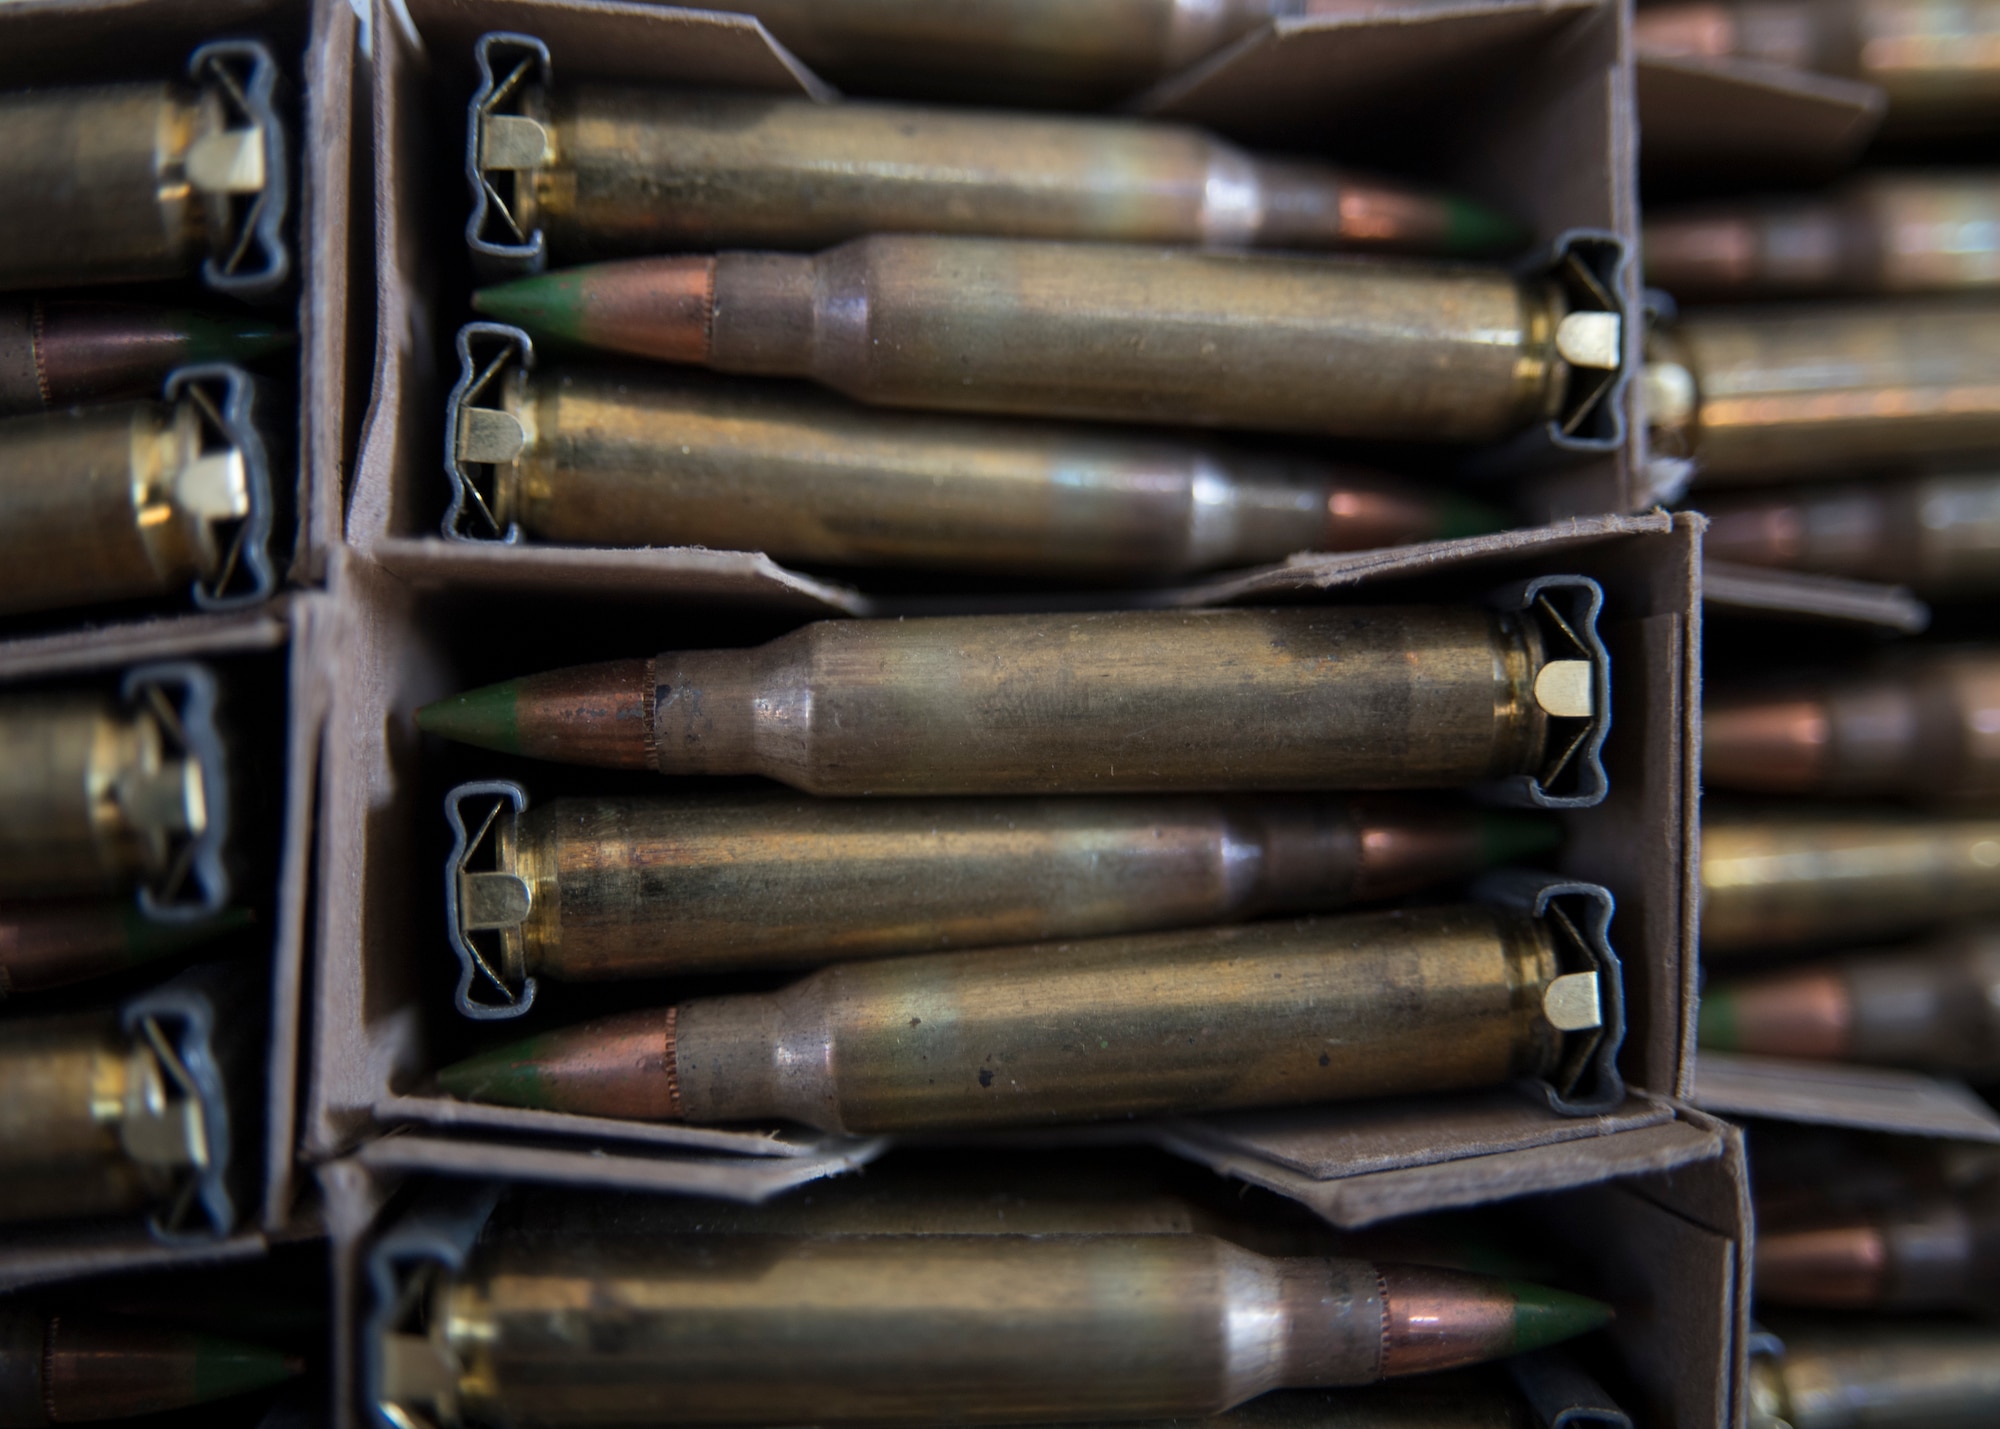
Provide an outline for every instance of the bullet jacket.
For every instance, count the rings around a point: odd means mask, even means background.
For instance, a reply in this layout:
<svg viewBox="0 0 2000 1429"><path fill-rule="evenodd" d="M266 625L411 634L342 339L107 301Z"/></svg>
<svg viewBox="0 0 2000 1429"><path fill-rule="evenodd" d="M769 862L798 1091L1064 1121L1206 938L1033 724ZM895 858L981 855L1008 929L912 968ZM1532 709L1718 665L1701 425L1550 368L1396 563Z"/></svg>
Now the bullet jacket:
<svg viewBox="0 0 2000 1429"><path fill-rule="evenodd" d="M1425 491L1409 482L1317 461L1102 427L872 411L802 385L724 381L645 368L567 365L535 372L530 341L516 329L477 323L460 334L461 376L448 416L455 498L444 525L447 538L519 536L597 545L689 545L764 551L784 561L1004 572L1093 581L1156 580L1216 567L1252 565L1310 549L1364 549L1498 529L1503 518L1469 500ZM485 353L495 339L517 358Z"/></svg>
<svg viewBox="0 0 2000 1429"><path fill-rule="evenodd" d="M1703 778L1712 787L1770 793L1900 797L1974 803L2000 801L2000 653L1962 649L1889 662L1865 673L1714 693L1705 696L1703 714Z"/></svg>
<svg viewBox="0 0 2000 1429"><path fill-rule="evenodd" d="M1751 1360L1749 1392L1752 1424L1781 1421L1797 1429L1984 1429L2000 1414L2000 1329L1943 1321L1898 1321L1867 1319L1778 1325L1784 1345L1782 1354Z"/></svg>
<svg viewBox="0 0 2000 1429"><path fill-rule="evenodd" d="M1597 932L1581 933L1572 921L1466 906L1271 923L831 965L777 993L698 998L664 1010L624 1014L487 1052L439 1073L445 1089L464 1098L596 1115L717 1122L789 1119L831 1131L858 1133L1034 1124L1467 1089L1523 1078L1548 1080L1555 1105L1603 1109L1623 1096L1609 1068L1621 1030L1615 965Z"/></svg>
<svg viewBox="0 0 2000 1429"><path fill-rule="evenodd" d="M1608 714L1608 665L1593 630L1598 588L1583 577L1544 577L1499 599L1507 607L1321 607L818 622L752 650L695 651L565 670L473 691L422 709L420 728L469 743L534 757L679 774L763 774L817 795L885 795L1415 788L1502 781L1515 803L1595 804L1604 792L1597 752Z"/></svg>
<svg viewBox="0 0 2000 1429"><path fill-rule="evenodd" d="M1928 1068L1982 1081L2000 1077L2000 929L1981 924L1910 948L1885 950L1711 987L1704 992L1700 1017L1701 1043L1719 1050Z"/></svg>
<svg viewBox="0 0 2000 1429"><path fill-rule="evenodd" d="M267 599L278 583L270 549L275 515L267 448L258 427L270 398L250 375L231 365L181 367L169 377L161 400L70 408L0 421L0 614L40 611L104 602L186 594L199 609L232 609Z"/></svg>
<svg viewBox="0 0 2000 1429"><path fill-rule="evenodd" d="M761 794L696 798L570 798L529 809L517 784L462 785L446 802L457 840L449 861L448 928L466 976L458 1004L470 1016L516 1015L529 1009L533 979L600 980L779 966L1207 923L1382 899L1474 873L1494 857L1551 847L1560 836L1553 824L1390 801L1192 798L827 801ZM500 808L471 839L461 810L469 805L475 822L496 797ZM466 940L490 932L498 952L484 957Z"/></svg>
<svg viewBox="0 0 2000 1429"><path fill-rule="evenodd" d="M265 321L245 314L157 308L121 303L34 299L0 300L0 416L39 412L83 402L156 395L174 368L212 363L247 364L281 351L292 343L292 335Z"/></svg>
<svg viewBox="0 0 2000 1429"><path fill-rule="evenodd" d="M26 90L0 94L0 190L18 197L0 210L0 291L200 276L214 290L247 297L269 295L290 277L290 257L283 232L289 208L289 149L273 100L279 73L270 53L256 41L230 40L203 45L188 61L188 82Z"/></svg>
<svg viewBox="0 0 2000 1429"><path fill-rule="evenodd" d="M2000 474L1972 472L1916 476L1868 485L1802 488L1780 494L1704 499L1701 506L1710 521L1703 548L1709 558L1906 585L1927 596L1964 600L2000 589Z"/></svg>
<svg viewBox="0 0 2000 1429"><path fill-rule="evenodd" d="M818 249L872 233L950 233L997 237L1301 249L1332 248L1487 255L1525 246L1528 231L1468 202L1305 161L1256 157L1192 127L1154 121L779 97L733 90L552 84L511 75L481 87L467 115L472 188L483 208L469 226L476 253L558 263L716 248ZM547 50L513 35L481 39L481 68L534 65L547 75Z"/></svg>
<svg viewBox="0 0 2000 1429"><path fill-rule="evenodd" d="M1823 943L1915 931L1964 918L2000 915L2000 819L1928 819L1874 812L1833 811L1813 816L1765 816L1712 809L1703 816L1701 946L1705 956L1732 955L1769 947Z"/></svg>
<svg viewBox="0 0 2000 1429"><path fill-rule="evenodd" d="M1896 1313L2000 1312L2000 1182L1989 1182L1966 1195L1933 1199L1876 1214L1827 1217L1759 1227L1755 1256L1755 1291L1760 1303L1816 1309L1861 1310Z"/></svg>
<svg viewBox="0 0 2000 1429"><path fill-rule="evenodd" d="M40 1429L48 1424L88 1422L158 1413L222 1399L277 1384L302 1372L300 1362L256 1345L126 1319L65 1312L57 1314L10 1307L0 1310L0 1429Z"/></svg>
<svg viewBox="0 0 2000 1429"><path fill-rule="evenodd" d="M2000 304L1909 300L1873 305L1701 310L1654 334L1643 399L1657 450L1694 459L1701 484L1740 485L1876 467L2000 448Z"/></svg>
<svg viewBox="0 0 2000 1429"><path fill-rule="evenodd" d="M1647 218L1643 237L1647 282L1683 298L1750 298L1799 294L1895 294L1984 290L2000 287L2000 172L1947 173L1890 171L1867 175L1844 186L1834 196L1712 204L1667 211Z"/></svg>
<svg viewBox="0 0 2000 1429"><path fill-rule="evenodd" d="M884 1236L624 1238L483 1246L463 1271L440 1278L427 1310L428 1335L396 1328L377 1337L375 1390L382 1404L446 1423L541 1425L652 1423L994 1422L1208 1415L1283 1386L1360 1384L1464 1364L1568 1338L1606 1323L1610 1308L1562 1291L1443 1270L1318 1258L1266 1258L1207 1235Z"/></svg>
<svg viewBox="0 0 2000 1429"><path fill-rule="evenodd" d="M249 911L237 908L200 921L161 921L146 916L128 899L38 899L11 901L0 909L0 1000L111 974L179 953L245 928L253 921Z"/></svg>
<svg viewBox="0 0 2000 1429"><path fill-rule="evenodd" d="M476 309L542 337L743 375L809 377L870 405L1223 427L1425 442L1494 442L1532 427L1606 443L1604 402L1622 366L1622 320L1614 293L1583 258L1604 245L1579 239L1549 276L1522 278L1504 270L1389 259L1232 254L1140 246L882 234L809 255L749 251L597 264L479 290Z"/></svg>

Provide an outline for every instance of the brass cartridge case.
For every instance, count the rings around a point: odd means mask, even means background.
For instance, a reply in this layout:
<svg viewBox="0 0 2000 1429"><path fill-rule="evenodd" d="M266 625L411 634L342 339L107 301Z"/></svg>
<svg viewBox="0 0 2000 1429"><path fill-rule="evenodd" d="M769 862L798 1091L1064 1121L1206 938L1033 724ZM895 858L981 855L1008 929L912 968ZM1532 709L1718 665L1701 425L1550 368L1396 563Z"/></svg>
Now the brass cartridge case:
<svg viewBox="0 0 2000 1429"><path fill-rule="evenodd" d="M614 545L691 545L764 551L784 561L998 571L1095 581L1162 579L1207 569L1275 561L1303 550L1374 548L1495 528L1500 522L1469 501L1415 490L1406 482L1323 462L1087 426L871 411L804 386L725 381L632 368L567 367L534 373L525 361L489 378L468 349L467 379L454 395L452 467L460 495L444 526L448 536L519 533L554 541ZM502 335L524 355L531 349L516 330L483 325L465 336Z"/></svg>
<svg viewBox="0 0 2000 1429"><path fill-rule="evenodd" d="M1750 1366L1750 1424L1756 1429L1940 1429L1989 1429L2000 1414L2000 1329L1947 1321L1870 1321L1779 1326L1785 1347L1781 1357L1753 1359Z"/></svg>
<svg viewBox="0 0 2000 1429"><path fill-rule="evenodd" d="M1910 302L1869 306L1712 310L1687 314L1671 332L1658 333L1644 392L1657 449L1696 460L1700 484L1752 484L1845 470L1866 469L2000 447L2000 305Z"/></svg>
<svg viewBox="0 0 2000 1429"><path fill-rule="evenodd" d="M1962 1196L1933 1198L1870 1215L1819 1216L1794 1224L1760 1225L1755 1254L1755 1282L1758 1302L1814 1309L1876 1310L1896 1313L1987 1312L2000 1311L2000 1182L1990 1181Z"/></svg>
<svg viewBox="0 0 2000 1429"><path fill-rule="evenodd" d="M1623 362L1618 301L1574 253L1550 276L1523 278L1502 269L1391 259L1214 253L1178 248L881 234L810 255L756 252L598 264L480 290L475 307L532 333L743 375L809 377L870 405L1223 427L1423 442L1490 443L1539 424L1572 435L1592 423Z"/></svg>
<svg viewBox="0 0 2000 1429"><path fill-rule="evenodd" d="M1780 945L1838 941L1913 931L1955 920L2000 914L2000 819L1933 820L1882 814L1832 812L1821 816L1761 816L1713 811L1703 820L1701 941L1704 955L1732 955Z"/></svg>
<svg viewBox="0 0 2000 1429"><path fill-rule="evenodd" d="M0 190L18 197L0 212L0 289L48 288L83 283L146 281L203 274L211 287L243 295L264 294L285 280L290 264L280 231L289 197L285 135L270 101L277 74L271 56L256 42L232 41L203 46L190 60L188 81L0 92Z"/></svg>
<svg viewBox="0 0 2000 1429"><path fill-rule="evenodd" d="M1646 281L1680 297L1738 298L1825 293L1890 294L1982 290L2000 286L2000 173L1879 172L1855 181L1828 198L1716 204L1669 210L1646 220L1644 239Z"/></svg>
<svg viewBox="0 0 2000 1429"><path fill-rule="evenodd" d="M1313 911L1390 897L1473 873L1486 864L1489 840L1531 840L1542 830L1498 823L1495 817L1376 801L1190 798L836 801L753 794L699 798L568 798L490 820L492 869L473 871L463 823L450 866L457 885L451 932L493 931L498 957L470 958L521 1011L527 979L600 980L783 966L1231 921L1273 912Z"/></svg>
<svg viewBox="0 0 2000 1429"><path fill-rule="evenodd" d="M1805 488L1772 495L1740 495L1701 503L1710 521L1703 551L1711 558L1900 584L1937 599L1967 599L2000 590L2000 473L1946 473L1864 485Z"/></svg>
<svg viewBox="0 0 2000 1429"><path fill-rule="evenodd" d="M1890 662L1871 672L1787 685L1705 695L1703 713L1703 777L1710 786L1768 793L1909 797L1936 801L1989 802L2000 800L2000 654L1984 651L1950 651Z"/></svg>

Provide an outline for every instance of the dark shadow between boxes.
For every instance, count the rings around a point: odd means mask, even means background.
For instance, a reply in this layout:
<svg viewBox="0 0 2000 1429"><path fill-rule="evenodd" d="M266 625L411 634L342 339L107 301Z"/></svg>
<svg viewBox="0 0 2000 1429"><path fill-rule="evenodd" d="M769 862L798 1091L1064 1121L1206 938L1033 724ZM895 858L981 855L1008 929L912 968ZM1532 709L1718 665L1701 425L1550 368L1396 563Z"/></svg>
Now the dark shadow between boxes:
<svg viewBox="0 0 2000 1429"><path fill-rule="evenodd" d="M466 102L475 85L474 44L485 32L522 32L544 41L561 78L674 81L828 99L831 92L745 18L653 6L495 2L411 7L422 50L391 11L378 16L376 143L381 336L374 395L347 529L349 544L415 584L463 583L520 590L588 586L646 597L760 601L837 614L871 610L863 591L954 594L968 587L948 576L898 577L840 567L791 569L758 552L681 546L627 549L438 537L453 485L443 469L446 394L460 377L454 344L472 282L464 235L472 199L464 186ZM1503 0L1396 16L1282 20L1133 101L1136 112L1206 125L1244 144L1302 149L1439 183L1522 218L1541 248L1572 232L1611 235L1593 251L1614 307L1635 312L1632 265L1622 260L1634 229L1628 102L1617 68L1622 18L1619 8L1570 2L1550 7ZM1537 429L1526 445L1478 452L1481 468L1525 474L1512 491L1526 518L1628 509L1634 503L1621 379L1598 426L1560 451ZM1468 458L1465 451L1399 449L1395 461L1424 477ZM1624 372L1636 366L1639 332L1625 321L1617 339ZM1485 500L1511 488L1488 479L1465 488Z"/></svg>
<svg viewBox="0 0 2000 1429"><path fill-rule="evenodd" d="M601 1011L649 1004L659 984L547 985L529 1023L473 1024L452 1009L459 968L445 936L446 792L464 780L515 778L540 802L567 792L681 790L705 782L582 770L451 747L415 731L416 706L486 680L678 642L721 647L759 643L801 623L798 611L711 608L601 594L414 588L394 574L354 562L348 569L354 612L334 675L346 701L329 752L313 1061L304 1144L316 1160L341 1154L377 1128L399 1128L364 1153L384 1165L582 1168L610 1184L675 1186L698 1162L723 1179L747 1174L756 1194L865 1160L882 1144L774 1128L758 1132L629 1122L461 1103L436 1092L435 1070L466 1053ZM1062 1138L1160 1141L1297 1196L1340 1223L1482 1198L1496 1184L1522 1191L1578 1185L1713 1155L1716 1131L1670 1104L1685 1088L1689 965L1681 953L1690 919L1693 654L1700 634L1694 602L1697 522L1660 516L1595 521L1357 557L1319 557L1177 593L1182 605L1479 600L1495 587L1536 575L1581 574L1600 583L1606 600L1598 628L1610 652L1612 721L1604 753L1610 793L1597 807L1562 811L1569 839L1558 872L1607 887L1616 903L1609 937L1623 964L1627 1031L1620 1063L1631 1094L1607 1114L1565 1117L1514 1092L1090 1127L1058 1133ZM778 987L785 975L745 975L746 987Z"/></svg>

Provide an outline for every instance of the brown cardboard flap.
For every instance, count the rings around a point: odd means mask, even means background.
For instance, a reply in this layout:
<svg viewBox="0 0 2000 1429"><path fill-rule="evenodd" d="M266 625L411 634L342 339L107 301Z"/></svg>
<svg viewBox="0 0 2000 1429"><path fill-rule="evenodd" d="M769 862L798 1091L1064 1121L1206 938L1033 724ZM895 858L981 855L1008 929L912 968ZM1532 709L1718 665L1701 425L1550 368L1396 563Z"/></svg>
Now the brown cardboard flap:
<svg viewBox="0 0 2000 1429"><path fill-rule="evenodd" d="M202 1267L264 1256L270 1244L264 1235L245 1231L223 1240L199 1245L164 1245L152 1239L136 1221L129 1225L66 1228L53 1232L9 1228L7 1252L0 1264L0 1294L48 1282L71 1280L102 1273Z"/></svg>
<svg viewBox="0 0 2000 1429"><path fill-rule="evenodd" d="M1702 605L1709 613L1751 615L1772 618L1870 626L1900 634L1919 634L1930 624L1930 607L1903 588L1832 576L1776 570L1727 562L1706 561L1702 586Z"/></svg>
<svg viewBox="0 0 2000 1429"><path fill-rule="evenodd" d="M1642 157L1647 166L1679 167L1713 166L1736 174L1746 170L1783 170L1788 180L1829 174L1853 162L1880 125L1886 109L1886 95L1873 85L1746 60L1639 59L1635 69Z"/></svg>
<svg viewBox="0 0 2000 1429"><path fill-rule="evenodd" d="M382 1137L363 1145L353 1158L373 1171L428 1172L464 1177L489 1177L591 1188L675 1193L754 1203L805 1183L860 1168L887 1146L883 1141L848 1143L838 1153L792 1158L703 1157L596 1151L581 1158L573 1151L405 1134Z"/></svg>
<svg viewBox="0 0 2000 1429"><path fill-rule="evenodd" d="M93 627L0 642L0 680L36 679L103 669L150 659L196 658L263 651L279 648L288 637L287 602L283 599L271 605L241 612L168 616L109 626Z"/></svg>
<svg viewBox="0 0 2000 1429"><path fill-rule="evenodd" d="M715 1152L754 1157L824 1158L851 1153L862 1141L798 1129L733 1131L679 1124L655 1124L464 1102L447 1097L393 1096L376 1103L375 1116L388 1126L410 1124L458 1130L496 1131L538 1137L575 1137L596 1140L615 1140L668 1149Z"/></svg>
<svg viewBox="0 0 2000 1429"><path fill-rule="evenodd" d="M1696 1063L1693 1102L1706 1110L1733 1116L1750 1116L1910 1135L2000 1142L2000 1114L1962 1083L1903 1070L1703 1051Z"/></svg>

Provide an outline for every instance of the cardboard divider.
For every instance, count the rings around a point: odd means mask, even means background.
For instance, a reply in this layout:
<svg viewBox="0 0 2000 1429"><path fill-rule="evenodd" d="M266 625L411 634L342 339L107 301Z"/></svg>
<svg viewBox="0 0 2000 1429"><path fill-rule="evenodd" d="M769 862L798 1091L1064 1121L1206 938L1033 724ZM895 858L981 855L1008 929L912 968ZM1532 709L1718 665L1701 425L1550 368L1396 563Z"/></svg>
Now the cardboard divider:
<svg viewBox="0 0 2000 1429"><path fill-rule="evenodd" d="M1641 57L1636 61L1637 122L1644 137L1643 158L1647 170L1739 180L1770 174L1790 183L1834 173L1854 162L1880 126L1888 104L1882 90L1870 84L1743 59L1674 59Z"/></svg>
<svg viewBox="0 0 2000 1429"><path fill-rule="evenodd" d="M2000 1143L2000 1113L1960 1081L1907 1070L1705 1051L1697 1063L1692 1100L1699 1106L1716 1113L1911 1135Z"/></svg>

